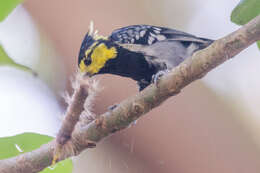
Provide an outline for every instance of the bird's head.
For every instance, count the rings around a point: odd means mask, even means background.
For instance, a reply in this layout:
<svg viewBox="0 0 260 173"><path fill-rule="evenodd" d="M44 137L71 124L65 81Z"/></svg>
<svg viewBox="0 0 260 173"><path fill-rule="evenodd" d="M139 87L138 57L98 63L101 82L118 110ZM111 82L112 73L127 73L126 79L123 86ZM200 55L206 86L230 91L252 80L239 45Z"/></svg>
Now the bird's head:
<svg viewBox="0 0 260 173"><path fill-rule="evenodd" d="M108 39L107 37L102 37L104 36L97 35L97 32L93 33L93 31L90 26L90 30L86 35L82 43L79 54L78 62L79 68L82 73L85 73L89 76L93 76L93 75L101 73L102 69L106 67L108 65L108 61L112 59L116 58L117 54L116 46L115 48Z"/></svg>

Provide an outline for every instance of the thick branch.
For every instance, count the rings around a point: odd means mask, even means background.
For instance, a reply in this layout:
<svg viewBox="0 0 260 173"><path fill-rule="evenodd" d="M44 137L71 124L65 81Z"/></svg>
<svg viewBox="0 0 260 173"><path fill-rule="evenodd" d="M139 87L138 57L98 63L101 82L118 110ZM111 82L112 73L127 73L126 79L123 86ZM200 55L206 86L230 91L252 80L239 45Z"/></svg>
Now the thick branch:
<svg viewBox="0 0 260 173"><path fill-rule="evenodd" d="M157 86L152 85L136 95L124 101L117 107L113 110L103 114L96 120L85 126L81 123L77 124L72 134L71 138L64 146L61 151L62 155L60 159L64 159L70 156L79 154L82 151L88 147L88 141L98 142L105 137L117 131L125 128L129 126L129 124L155 107L159 105L168 98L180 92L182 88L194 81L201 78L211 70L231 58L256 41L260 39L260 15L235 32L225 37L214 42L212 45L205 49L196 53L170 72L169 75L162 77ZM39 171L51 164L53 153L54 143L53 141L34 151L12 158L0 161L0 172L3 173L7 172L18 173L30 173ZM72 146L74 153L68 152Z"/></svg>

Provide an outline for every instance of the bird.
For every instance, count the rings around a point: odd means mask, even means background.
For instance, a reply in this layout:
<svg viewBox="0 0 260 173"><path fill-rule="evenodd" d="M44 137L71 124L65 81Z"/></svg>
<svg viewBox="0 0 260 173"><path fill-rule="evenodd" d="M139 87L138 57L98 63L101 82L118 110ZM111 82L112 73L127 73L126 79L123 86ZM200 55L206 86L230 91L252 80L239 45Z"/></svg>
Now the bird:
<svg viewBox="0 0 260 173"><path fill-rule="evenodd" d="M120 28L115 30L108 36L103 36L98 34L98 31L94 31L92 22L89 29L82 42L79 53L78 62L79 70L86 75L90 77L100 74L112 74L130 78L136 81L139 87L139 91L141 91L151 84L157 81L163 75L177 66L186 59L192 56L194 52L208 47L214 40L198 37L188 33L165 27L146 25L133 25Z"/></svg>

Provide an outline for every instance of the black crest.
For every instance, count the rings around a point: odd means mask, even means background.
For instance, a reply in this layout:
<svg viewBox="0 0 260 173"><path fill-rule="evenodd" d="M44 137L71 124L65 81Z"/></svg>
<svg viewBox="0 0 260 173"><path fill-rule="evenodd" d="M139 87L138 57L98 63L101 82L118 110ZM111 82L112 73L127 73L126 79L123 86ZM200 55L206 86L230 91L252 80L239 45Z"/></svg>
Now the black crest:
<svg viewBox="0 0 260 173"><path fill-rule="evenodd" d="M80 61L84 58L85 54L85 51L95 42L94 38L90 35L89 36L89 31L84 38L84 40L82 42L81 47L79 52L78 63L80 63Z"/></svg>

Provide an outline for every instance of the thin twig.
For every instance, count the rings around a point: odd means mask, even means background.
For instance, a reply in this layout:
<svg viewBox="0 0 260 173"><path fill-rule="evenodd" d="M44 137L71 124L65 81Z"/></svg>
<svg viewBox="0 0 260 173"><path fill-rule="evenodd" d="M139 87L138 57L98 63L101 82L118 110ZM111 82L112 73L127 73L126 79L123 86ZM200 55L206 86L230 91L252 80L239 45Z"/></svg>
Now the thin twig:
<svg viewBox="0 0 260 173"><path fill-rule="evenodd" d="M68 105L67 112L66 110L64 121L63 119L62 125L57 135L56 140L59 145L64 145L70 138L76 124L79 120L80 115L84 110L84 105L85 101L89 94L88 91L88 83L83 81L81 77L77 77L77 83L74 89L74 92L71 99L70 98L70 102Z"/></svg>
<svg viewBox="0 0 260 173"><path fill-rule="evenodd" d="M85 124L90 123L89 118L94 119L92 116L91 109L91 102L92 100L99 88L97 82L81 75L78 71L77 73L74 81L72 81L72 85L74 90L73 94L71 98L67 98L70 96L68 95L66 99L68 103L67 112L66 110L64 121L63 119L62 125L57 135L52 164L55 164L57 160L59 160L62 148L71 138L72 133L76 125L80 119L81 114L82 115L82 119ZM90 149L91 148L95 147L96 145L93 141L88 141L87 145ZM73 146L69 147L66 148L71 150L67 150L67 153L75 153L74 148Z"/></svg>

